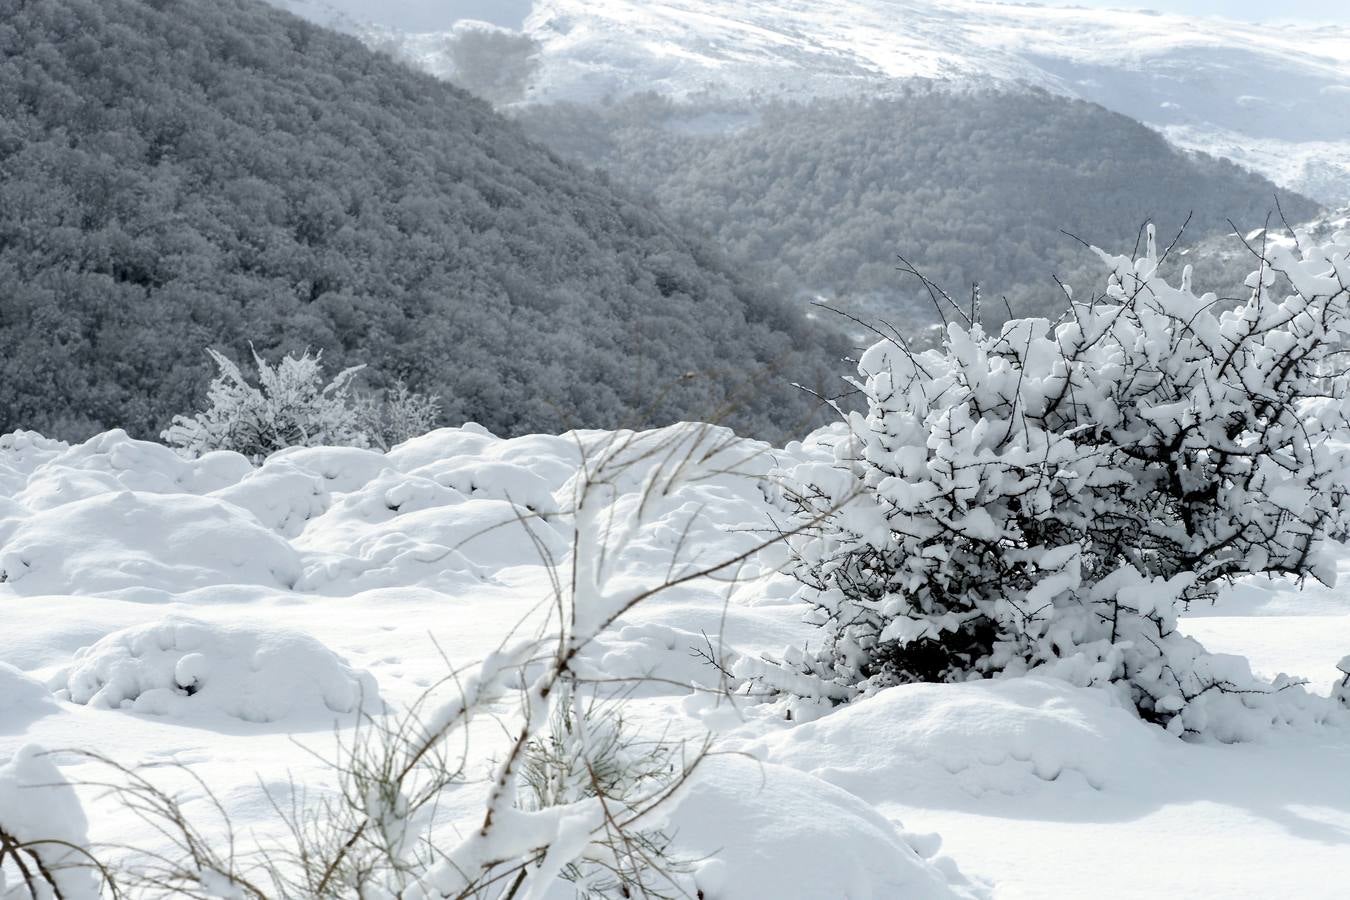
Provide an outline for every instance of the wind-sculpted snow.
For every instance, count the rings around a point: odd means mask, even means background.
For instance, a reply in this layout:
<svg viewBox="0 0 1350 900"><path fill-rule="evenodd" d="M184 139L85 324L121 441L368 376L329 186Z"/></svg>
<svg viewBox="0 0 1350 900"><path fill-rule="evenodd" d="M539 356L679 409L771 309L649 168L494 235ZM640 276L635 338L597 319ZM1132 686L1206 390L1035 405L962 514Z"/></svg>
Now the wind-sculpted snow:
<svg viewBox="0 0 1350 900"><path fill-rule="evenodd" d="M25 459L29 460L24 484L15 486L14 500L31 509L47 509L110 491L125 490L147 493L202 493L233 485L251 471L248 461L239 454L223 451L208 454L193 460L184 459L163 445L131 438L120 429L98 435L71 448L60 442L46 441L41 452L17 445L6 454L15 473L24 472Z"/></svg>
<svg viewBox="0 0 1350 900"><path fill-rule="evenodd" d="M750 898L763 896L763 885L790 885L792 897L909 898L916 900L987 896L981 886L968 882L948 859L926 860L939 842L914 839L856 797L795 769L734 756L713 760L675 817L675 826L692 835L691 848L700 852L699 883L709 897Z"/></svg>
<svg viewBox="0 0 1350 900"><path fill-rule="evenodd" d="M1166 742L1161 729L1140 728L1137 717L1106 691L1078 688L1056 679L1029 677L954 685L912 684L881 691L872 703L852 704L832 715L770 738L771 756L857 794L868 795L869 785L884 784L898 796L955 789L976 796L989 792L1017 794L1046 789L1046 783L1063 779L1098 790L1117 790L1121 774L1157 758ZM845 759L831 749L844 744L856 748Z"/></svg>
<svg viewBox="0 0 1350 900"><path fill-rule="evenodd" d="M36 719L55 711L55 702L49 690L40 682L5 662L0 662L0 735L15 733Z"/></svg>
<svg viewBox="0 0 1350 900"><path fill-rule="evenodd" d="M1288 893L1293 872L1335 872L1343 845L1299 834L1327 834L1301 821L1272 834L1259 810L1338 821L1350 812L1350 788L1343 788L1344 729L1306 725L1240 748L1184 743L1145 722L1109 691L1045 677L897 687L833 710L828 701L766 702L739 676L816 640L782 546L759 546L791 519L770 472L792 466L830 473L841 426L778 450L710 426L686 424L646 433L586 431L502 439L475 425L434 431L387 452L323 447L281 451L256 466L234 453L190 459L113 431L72 446L23 432L0 441L0 828L55 828L41 809L16 820L4 791L41 782L57 810L76 793L86 805L89 840L154 844L158 836L82 782L99 780L78 754L39 755L23 745L94 751L128 765L187 766L218 794L237 831L280 840L269 799L303 788L314 801L331 791L330 729L403 714L455 672L495 654L526 624L551 616L550 579L580 541L573 527L581 470L610 453L633 461L591 488L600 502L589 521L615 546L590 609L576 610L584 627L653 585L735 557L735 567L689 581L624 614L576 655L575 673L620 701L623 714L644 737L682 742L711 728L717 749L663 818L693 886L711 900L756 900L760 897L941 898L1007 896L1084 896L1100 881L1078 857L1124 868L1148 840L1183 845L1198 828L1227 853L1277 850L1282 860L1259 872L1211 873L1205 884L1235 897ZM1235 652L1249 640L1261 651L1262 668L1314 666L1318 691L1344 650L1328 653L1350 618L1329 593L1302 624L1287 617L1261 640L1238 619L1205 618ZM468 781L446 798L445 815L456 829L473 819L483 772L500 759L500 727L519 712L511 690L469 734ZM1156 867L1139 876L1156 895L1182 895L1174 868ZM1259 811L1236 820L1232 833L1214 829L1216 804ZM83 840L86 818L72 814L51 835ZM1295 734L1310 741L1294 767L1283 762ZM1111 837L1092 845L1084 821ZM750 690L729 699L715 691L739 685Z"/></svg>
<svg viewBox="0 0 1350 900"><path fill-rule="evenodd" d="M136 592L153 591L172 592L208 586L241 584L291 588L301 576L301 559L292 547L246 510L218 499L188 495L125 491L108 491L39 511L27 517L0 522L0 578L20 594Z"/></svg>

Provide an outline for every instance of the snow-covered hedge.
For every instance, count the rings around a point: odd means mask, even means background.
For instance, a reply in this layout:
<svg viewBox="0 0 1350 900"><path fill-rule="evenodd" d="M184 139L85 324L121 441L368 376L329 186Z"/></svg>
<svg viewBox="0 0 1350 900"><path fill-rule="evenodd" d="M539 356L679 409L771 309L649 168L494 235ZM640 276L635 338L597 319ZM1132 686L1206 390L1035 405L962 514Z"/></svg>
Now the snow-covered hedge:
<svg viewBox="0 0 1350 900"><path fill-rule="evenodd" d="M1159 275L1160 258L1151 229L1141 258L1101 256L1111 270L1104 296L1073 301L1061 320L1013 319L993 334L971 319L949 325L941 348L915 354L899 335L872 345L857 366L868 411L849 415L831 462L801 464L782 474L801 516L825 519L798 547L799 573L830 637L821 655L805 665L851 693L909 681L949 681L1048 667L1078 684L1116 684L1145 717L1170 729L1241 736L1224 709L1259 708L1259 717L1289 717L1308 704L1273 696L1291 685L1260 685L1240 658L1210 654L1177 630L1177 614L1189 603L1210 601L1222 583L1251 572L1333 579L1321 551L1324 538L1341 520L1346 504L1346 456L1334 439L1342 425L1346 380L1336 362L1350 325L1350 233L1323 244L1271 242L1243 302L1192 291L1189 268L1175 287Z"/></svg>

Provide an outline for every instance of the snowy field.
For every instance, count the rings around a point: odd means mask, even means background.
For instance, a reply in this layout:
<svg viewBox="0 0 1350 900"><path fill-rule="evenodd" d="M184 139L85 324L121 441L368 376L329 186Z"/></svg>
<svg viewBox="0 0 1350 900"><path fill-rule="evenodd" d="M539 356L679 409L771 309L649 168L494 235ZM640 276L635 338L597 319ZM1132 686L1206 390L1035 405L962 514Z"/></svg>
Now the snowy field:
<svg viewBox="0 0 1350 900"><path fill-rule="evenodd" d="M127 765L145 764L208 822L208 802L171 763L185 764L216 791L242 844L281 838L272 802L303 784L305 808L334 785L324 758L362 710L377 717L409 706L456 667L478 661L549 615L550 572L540 555L564 562L574 543L566 503L582 460L626 437L594 432L502 440L468 425L434 432L384 453L346 448L291 449L256 467L226 451L186 461L164 447L110 431L75 447L21 432L0 441L0 761L27 745L92 750ZM642 732L695 741L712 732L719 754L700 767L671 819L676 851L692 861L691 881L704 898L1089 897L1344 897L1350 878L1350 730L1341 725L1272 732L1257 742L1231 745L1180 741L1112 702L1107 692L1034 677L964 684L900 686L808 721L785 721L783 705L712 692L725 677L706 657L733 664L814 641L780 544L750 554L733 580L700 578L663 592L628 613L586 650L578 668L599 679L630 679L623 715ZM637 449L688 439L695 448L666 491L642 492L664 457L654 452L613 483L602 518L623 534L606 563L609 582L635 591L754 548L785 515L765 477L775 467L821 453L812 440L777 450L698 425L631 438ZM1300 674L1325 694L1350 643L1350 606L1343 591L1253 580L1182 624L1212 650L1248 654L1259 675ZM466 781L451 791L437 826L451 834L477 823L489 764L505 739L495 721L471 728ZM82 786L91 840L156 847L156 834L97 789ZM69 752L50 756L73 783L107 778L97 764ZM519 705L508 695L497 711L506 722ZM0 768L0 804L13 800Z"/></svg>

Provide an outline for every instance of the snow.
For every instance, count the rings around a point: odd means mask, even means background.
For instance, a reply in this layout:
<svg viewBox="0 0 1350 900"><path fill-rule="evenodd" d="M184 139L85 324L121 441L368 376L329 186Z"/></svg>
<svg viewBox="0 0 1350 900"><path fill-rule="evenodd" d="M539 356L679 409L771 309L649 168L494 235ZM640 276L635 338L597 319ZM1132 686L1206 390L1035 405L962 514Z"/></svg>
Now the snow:
<svg viewBox="0 0 1350 900"><path fill-rule="evenodd" d="M355 712L379 713L378 685L368 672L354 672L344 661L307 635L271 628L215 625L172 615L162 620L120 630L77 652L71 666L52 678L60 698L91 707L177 717L222 715L252 723L276 723L294 718L347 719Z"/></svg>
<svg viewBox="0 0 1350 900"><path fill-rule="evenodd" d="M1176 145L1230 159L1329 204L1350 204L1350 136L1343 125L1350 113L1350 26L1275 25L1151 12L962 0L837 0L829 3L786 0L538 0L519 28L541 44L528 102L591 101L648 90L683 98L709 93L736 97L884 92L903 78L943 79L959 84L1029 85L1099 103L1162 130ZM296 0L271 0L377 42L389 29L360 24L383 17L383 9L348 0L347 18L321 16ZM429 72L447 73L442 33L404 27L402 41Z"/></svg>
<svg viewBox="0 0 1350 900"><path fill-rule="evenodd" d="M1172 743L1161 729L1140 728L1137 716L1118 705L1107 691L1075 687L1054 678L1030 677L952 685L917 684L894 687L878 693L873 702L852 704L829 716L774 735L763 744L765 756L803 770L862 796L881 783L898 796L918 797L956 792L978 798L990 793L1008 796L1039 791L1047 781L1062 783L1065 791L1115 790L1134 768L1151 764ZM840 746L856 746L852 753L839 754Z"/></svg>
<svg viewBox="0 0 1350 900"><path fill-rule="evenodd" d="M939 867L922 862L941 846L929 836L907 835L898 822L883 816L858 797L793 768L737 756L723 756L705 761L698 781L675 815L675 829L690 836L687 846L701 860L694 879L707 898L763 897L764 885L785 885L789 892L773 896L868 898L901 897L929 900L937 898L986 896L982 886L968 882L946 859L939 859Z"/></svg>
<svg viewBox="0 0 1350 900"><path fill-rule="evenodd" d="M541 66L532 101L589 100L647 90L686 97L710 90L726 94L878 92L895 80L919 77L980 84L1031 85L1096 102L1163 130L1180 146L1234 159L1287 186L1335 203L1350 202L1350 140L1342 124L1350 105L1350 28L1257 24L1139 11L1047 7L976 0L852 0L823 4L768 0L743 0L734 4L689 0L540 0L523 29L542 44ZM1341 110L1327 117L1327 103Z"/></svg>
<svg viewBox="0 0 1350 900"><path fill-rule="evenodd" d="M28 594L109 592L124 589L140 594L220 584L253 584L283 587L294 584L300 576L300 558L289 544L242 508L213 498L144 492L116 491L79 499L1 524L0 578L15 591Z"/></svg>
<svg viewBox="0 0 1350 900"><path fill-rule="evenodd" d="M0 766L0 829L14 841L31 848L47 873L55 896L76 900L92 900L98 896L96 879L77 849L87 843L87 821L76 794L44 751L35 745L25 745ZM0 897L25 897L23 877L15 872L13 882L9 881L6 870L0 868ZM32 878L42 880L31 871L36 868L30 859L27 864Z"/></svg>
<svg viewBox="0 0 1350 900"><path fill-rule="evenodd" d="M76 839L156 844L150 827L85 783L108 772L66 749L95 750L127 765L147 764L173 788L191 787L169 764L186 764L216 791L240 834L273 841L284 834L267 794L285 798L292 777L312 803L332 789L333 722L348 730L358 712L405 711L456 667L481 661L548 614L549 576L538 549L565 558L572 540L567 510L580 466L620 440L640 456L681 430L634 436L593 432L499 439L474 426L436 431L384 454L335 447L282 451L256 467L231 454L191 461L113 431L71 447L26 433L0 437L0 775L0 823ZM698 578L639 606L584 650L577 669L599 677L653 676L623 700L624 719L644 733L694 740L711 728L715 747L669 815L676 848L694 862L691 877L709 900L773 897L1339 897L1350 874L1350 730L1338 725L1288 727L1239 745L1179 740L1137 718L1107 691L1034 676L954 685L904 685L837 709L801 704L790 722L782 705L708 693L725 677L701 653L738 672L815 639L778 546L748 557L738 583ZM700 448L685 477L639 502L656 458L608 484L598 515L627 538L601 574L607 601L677 572L750 549L787 514L763 477L776 466L819 464L830 457L828 433L785 448L734 442L723 429L701 429L685 445ZM1350 600L1342 590L1250 579L1182 623L1214 652L1247 654L1259 675L1304 675L1325 696L1350 645ZM443 801L445 828L481 820L481 796L513 704L502 700L471 732L468 780ZM206 811L208 801L188 791L189 808ZM30 744L64 751L43 757ZM40 783L43 803L27 800Z"/></svg>
<svg viewBox="0 0 1350 900"><path fill-rule="evenodd" d="M0 662L0 733L19 733L34 720L57 711L55 700L48 689L42 684L8 663Z"/></svg>

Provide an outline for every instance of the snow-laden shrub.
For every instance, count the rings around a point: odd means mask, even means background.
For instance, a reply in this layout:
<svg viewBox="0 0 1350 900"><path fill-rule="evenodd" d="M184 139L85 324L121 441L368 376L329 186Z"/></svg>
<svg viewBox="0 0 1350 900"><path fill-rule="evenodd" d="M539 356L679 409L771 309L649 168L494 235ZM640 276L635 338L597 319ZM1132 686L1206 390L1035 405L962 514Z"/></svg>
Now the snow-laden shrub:
<svg viewBox="0 0 1350 900"><path fill-rule="evenodd" d="M516 805L527 811L540 811L598 799L613 818L637 818L649 797L668 788L681 770L677 744L643 739L629 728L613 704L585 702L569 687L563 691L551 713L548 728L526 744ZM592 841L559 874L575 886L578 899L587 900L626 896L626 886L643 886L645 895L656 900L685 893L669 876L691 870L688 862L670 855L671 835L651 820L618 836Z"/></svg>
<svg viewBox="0 0 1350 900"><path fill-rule="evenodd" d="M72 664L51 680L63 698L88 707L179 717L224 716L258 724L295 720L332 720L381 710L378 686L371 674L353 667L318 641L306 634L272 628L216 625L172 615L158 621L119 630L78 651Z"/></svg>
<svg viewBox="0 0 1350 900"><path fill-rule="evenodd" d="M214 349L206 350L220 370L208 389L208 408L194 416L175 416L172 425L161 434L165 442L194 455L214 450L236 450L257 462L276 450L293 446L343 445L365 447L369 442L352 394L353 380L364 366L348 367L325 383L320 354L287 355L274 367L253 351L259 384L253 385L236 364Z"/></svg>
<svg viewBox="0 0 1350 900"><path fill-rule="evenodd" d="M800 577L829 637L819 657L803 660L810 669L847 695L910 681L954 681L1042 667L1079 684L1117 684L1145 718L1182 730L1241 736L1221 709L1257 707L1272 718L1292 716L1303 703L1276 703L1271 694L1292 684L1260 685L1241 658L1211 654L1176 630L1178 613L1191 603L1211 601L1221 584L1251 572L1332 580L1334 571L1321 554L1324 537L1340 520L1346 504L1345 454L1332 439L1342 424L1346 381L1335 362L1350 324L1350 233L1324 245L1273 243L1247 284L1251 295L1242 303L1192 291L1189 268L1177 287L1163 279L1151 228L1145 255L1137 259L1100 254L1111 270L1105 295L1071 303L1061 320L1019 319L989 333L976 321L948 325L942 347L916 354L898 337L877 342L860 358L855 384L867 399L867 413L852 413L831 462L805 463L783 474L800 515L825 520L797 545ZM1287 297L1273 290L1277 282L1293 286Z"/></svg>
<svg viewBox="0 0 1350 900"><path fill-rule="evenodd" d="M30 745L19 750L9 761L0 766L0 897L11 900L98 900L101 894L97 867L88 851L87 819L74 790L40 748Z"/></svg>
<svg viewBox="0 0 1350 900"><path fill-rule="evenodd" d="M373 443L381 449L387 450L410 439L427 433L435 427L441 415L440 397L412 391L404 381L398 380L392 386L381 393L367 395L358 400L358 412L363 429Z"/></svg>

